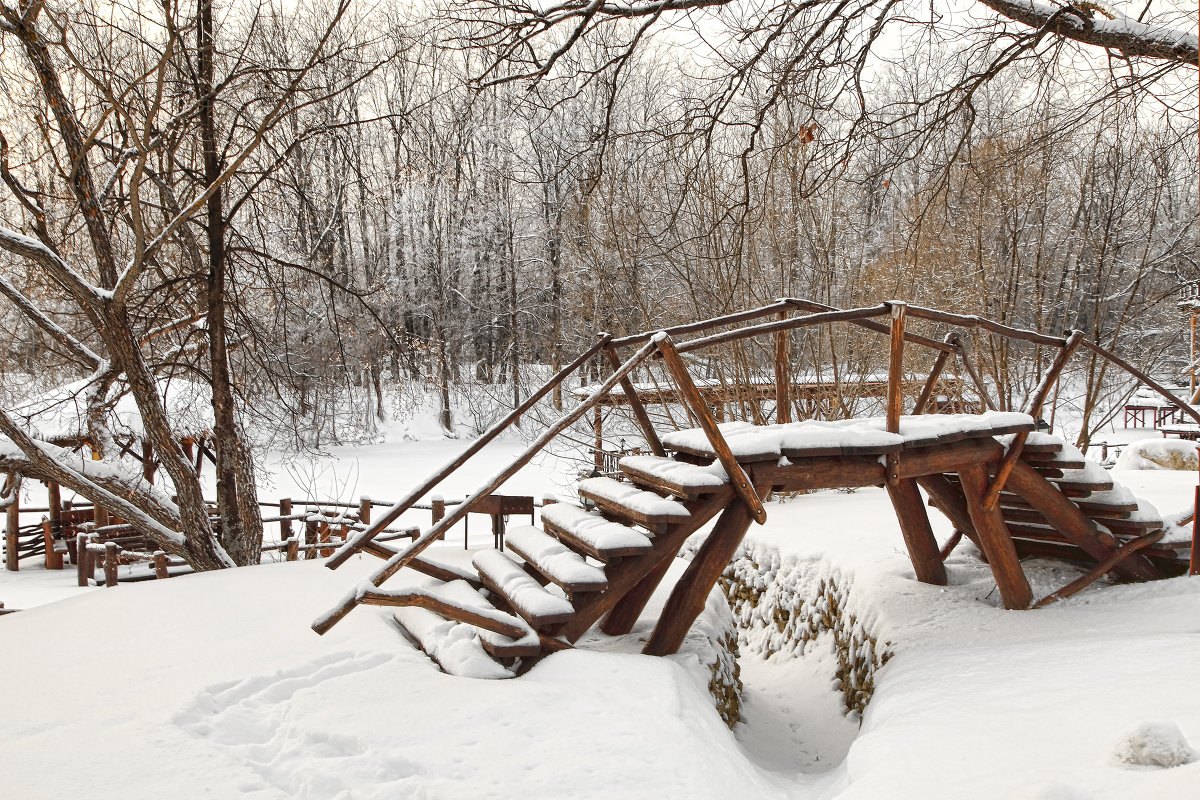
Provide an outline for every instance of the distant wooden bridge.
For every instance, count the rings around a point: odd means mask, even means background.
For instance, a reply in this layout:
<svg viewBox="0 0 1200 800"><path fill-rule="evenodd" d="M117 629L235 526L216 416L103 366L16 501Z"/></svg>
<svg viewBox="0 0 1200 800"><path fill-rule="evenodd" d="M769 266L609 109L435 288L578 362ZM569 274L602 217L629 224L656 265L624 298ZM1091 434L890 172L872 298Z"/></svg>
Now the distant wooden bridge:
<svg viewBox="0 0 1200 800"><path fill-rule="evenodd" d="M448 671L457 671L464 640L496 659L496 677L515 673L544 653L570 648L595 623L610 636L629 632L686 539L715 518L715 525L671 593L643 652L662 656L676 651L752 522L766 521L762 499L768 492L879 485L887 488L917 580L945 585L944 559L963 536L974 542L992 569L1005 608L1024 609L1067 596L1108 572L1123 580L1150 580L1187 570L1187 551L1160 545L1164 523L1060 438L1035 430L1037 420L1069 358L1081 347L1119 366L1199 422L1200 415L1131 365L1072 330L1060 337L895 301L849 311L792 298L746 312L618 339L606 335L440 471L430 477L328 559L332 570L360 551L385 559L373 576L312 625L322 635L359 605L392 606L405 633ZM400 550L375 540L381 531L591 359L604 358L612 372L472 498L486 499L552 440L618 393L639 426L650 454L620 460L621 480L598 476L580 482L579 493L592 509L559 503L543 508L540 525L509 529L509 554L490 550L476 553L473 571L448 574L418 589L384 589L387 580L407 567L430 574L420 555L472 509L471 498ZM786 344L789 332L809 325L851 324L887 337L888 365L882 417L792 423ZM775 338L775 424L718 424L708 398L684 364L683 354L763 335ZM965 327L1050 348L1056 355L1022 413L995 411L957 333ZM670 399L685 406L696 427L659 435L629 375L652 359L660 360L672 384ZM1026 554L1061 556L1091 563L1087 574L1036 603L1019 559ZM983 414L929 413L944 367L954 357L978 389ZM935 541L920 488L957 529L944 549ZM923 381L904 376L904 349L914 343L934 355ZM912 318L952 329L942 341L919 335L906 328Z"/></svg>

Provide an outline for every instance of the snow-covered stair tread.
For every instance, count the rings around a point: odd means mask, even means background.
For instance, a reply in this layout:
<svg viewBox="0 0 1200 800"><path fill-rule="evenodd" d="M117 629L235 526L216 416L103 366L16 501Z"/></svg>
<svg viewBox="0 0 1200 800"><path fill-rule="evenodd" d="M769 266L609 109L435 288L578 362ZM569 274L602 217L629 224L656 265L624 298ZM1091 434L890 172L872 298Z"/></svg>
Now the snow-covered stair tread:
<svg viewBox="0 0 1200 800"><path fill-rule="evenodd" d="M620 460L619 467L633 483L666 491L679 497L694 499L704 494L710 494L728 483L728 478L718 462L709 466L699 466L657 456L628 456Z"/></svg>
<svg viewBox="0 0 1200 800"><path fill-rule="evenodd" d="M501 679L513 677L514 673L491 658L484 649L477 629L442 617L424 608L408 607L395 610L394 619L411 639L446 673L460 677L491 679Z"/></svg>
<svg viewBox="0 0 1200 800"><path fill-rule="evenodd" d="M360 583L355 592L357 601L361 604L404 607L413 606L430 610L445 618L452 619L517 640L528 633L528 626L520 619L493 606L465 581L460 580L447 583L438 583L398 590L381 589L368 582Z"/></svg>
<svg viewBox="0 0 1200 800"><path fill-rule="evenodd" d="M1084 466L1079 469L1061 469L1062 477L1053 477L1047 478L1058 485L1068 484L1080 488L1086 488L1093 492L1101 492L1110 490L1114 488L1114 483L1107 470L1094 462L1084 461Z"/></svg>
<svg viewBox="0 0 1200 800"><path fill-rule="evenodd" d="M542 509L541 520L547 530L577 552L604 561L614 557L638 555L651 549L652 543L647 534L624 525L607 520L602 516L565 503L555 503Z"/></svg>
<svg viewBox="0 0 1200 800"><path fill-rule="evenodd" d="M567 621L574 615L574 609L569 601L548 591L507 555L496 550L482 550L474 556L473 563L486 587L503 597L523 619L535 628Z"/></svg>
<svg viewBox="0 0 1200 800"><path fill-rule="evenodd" d="M510 528L506 535L506 545L546 578L571 593L602 591L607 588L607 579L603 570L585 561L583 557L568 548L559 541L536 527L527 525Z"/></svg>
<svg viewBox="0 0 1200 800"><path fill-rule="evenodd" d="M661 532L672 523L686 519L691 515L680 502L664 498L652 492L639 489L629 484L606 477L584 479L579 485L579 493L593 501L601 510L644 526L656 532Z"/></svg>

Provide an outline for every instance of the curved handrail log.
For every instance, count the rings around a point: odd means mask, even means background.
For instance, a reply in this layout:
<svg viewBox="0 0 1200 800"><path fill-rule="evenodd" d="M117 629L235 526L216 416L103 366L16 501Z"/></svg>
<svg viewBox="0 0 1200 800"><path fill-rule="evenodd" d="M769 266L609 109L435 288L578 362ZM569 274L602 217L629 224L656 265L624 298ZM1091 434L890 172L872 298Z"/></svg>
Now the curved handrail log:
<svg viewBox="0 0 1200 800"><path fill-rule="evenodd" d="M328 569L336 569L373 539L413 505L526 413L539 401L608 344L611 339L610 334L603 334L590 348L561 370L503 419L494 425L460 454L394 504L377 521L342 545L326 562Z"/></svg>
<svg viewBox="0 0 1200 800"><path fill-rule="evenodd" d="M634 334L611 340L611 346L618 347L648 342L658 332L663 331L672 336L698 332L709 328L735 324L775 313L782 310L787 310L791 304L785 300L779 300L774 303L753 309L699 321Z"/></svg>
<svg viewBox="0 0 1200 800"><path fill-rule="evenodd" d="M639 365L657 349L657 344L651 340L619 367L577 407L563 416L536 440L516 459L468 498L452 512L423 533L406 548L391 558L368 579L377 588L406 566L468 513L479 499L492 493L514 475L553 439L580 419L606 395L626 375ZM348 614L360 601L356 591L312 624L312 629L322 635Z"/></svg>
<svg viewBox="0 0 1200 800"><path fill-rule="evenodd" d="M688 352L723 343L765 334L818 324L867 319L886 315L890 313L890 304L882 303L876 306L844 310L822 312L765 323L737 329L679 343L675 348L681 353Z"/></svg>

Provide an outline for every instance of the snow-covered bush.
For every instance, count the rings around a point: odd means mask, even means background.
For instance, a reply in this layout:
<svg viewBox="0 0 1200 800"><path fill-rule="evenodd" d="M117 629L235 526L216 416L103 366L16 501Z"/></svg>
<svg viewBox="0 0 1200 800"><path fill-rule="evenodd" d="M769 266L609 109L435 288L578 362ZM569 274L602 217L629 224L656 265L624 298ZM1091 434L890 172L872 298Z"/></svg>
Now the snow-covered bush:
<svg viewBox="0 0 1200 800"><path fill-rule="evenodd" d="M1144 439L1131 442L1122 452L1115 465L1113 470L1197 470L1200 465L1200 458L1197 453L1197 443L1188 440L1164 439Z"/></svg>

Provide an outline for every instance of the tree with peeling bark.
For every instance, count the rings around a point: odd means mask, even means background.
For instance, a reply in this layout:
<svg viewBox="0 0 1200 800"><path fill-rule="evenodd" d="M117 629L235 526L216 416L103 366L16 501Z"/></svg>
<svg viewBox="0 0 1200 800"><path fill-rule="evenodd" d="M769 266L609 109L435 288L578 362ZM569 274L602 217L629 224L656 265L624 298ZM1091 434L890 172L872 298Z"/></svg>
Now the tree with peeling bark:
<svg viewBox="0 0 1200 800"><path fill-rule="evenodd" d="M26 113L8 115L0 139L0 168L26 233L0 225L0 294L84 379L90 459L37 439L9 410L0 410L0 470L62 484L114 513L165 551L202 570L258 563L262 532L252 461L235 405L227 310L231 291L224 248L235 216L255 182L243 178L259 149L291 114L341 87L312 81L315 67L349 46L340 34L349 0L289 16L265 4L225 17L226 42L214 24L213 0L193 4L50 3L0 3L0 39L5 45L4 72L11 103ZM162 377L199 373L212 386L218 517L211 519L196 466L186 455L160 394ZM106 412L123 391L135 400L147 439L169 481L169 490L154 486L120 463ZM292 25L311 32L300 54L281 64L268 44L273 32Z"/></svg>

